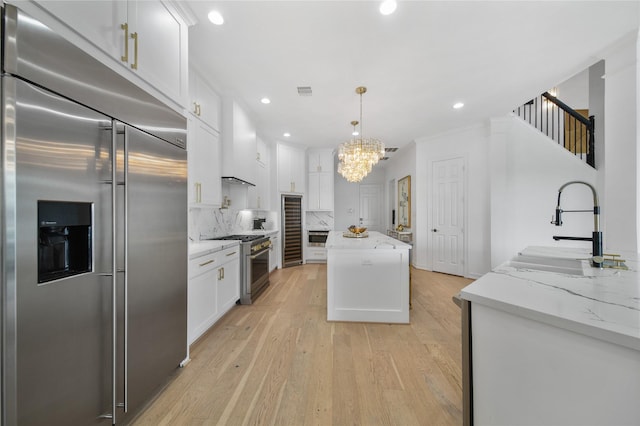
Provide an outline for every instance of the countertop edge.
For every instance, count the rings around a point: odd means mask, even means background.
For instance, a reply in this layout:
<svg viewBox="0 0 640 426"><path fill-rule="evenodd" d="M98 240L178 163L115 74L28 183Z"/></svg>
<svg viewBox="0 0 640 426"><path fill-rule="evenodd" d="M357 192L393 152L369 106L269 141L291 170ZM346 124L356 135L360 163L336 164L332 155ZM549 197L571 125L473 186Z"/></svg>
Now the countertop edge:
<svg viewBox="0 0 640 426"><path fill-rule="evenodd" d="M191 260L232 247L240 245L240 240L211 240L213 241L198 242L194 242L189 244L188 251L188 260Z"/></svg>
<svg viewBox="0 0 640 426"><path fill-rule="evenodd" d="M327 239L326 246L326 250L408 250L412 249L412 245L390 237L382 233L374 231L370 232L369 237L363 238L346 238L342 236L343 231L331 231Z"/></svg>
<svg viewBox="0 0 640 426"><path fill-rule="evenodd" d="M498 300L475 293L471 293L462 289L459 295L462 299L511 314L552 326L575 332L580 334L632 349L640 352L640 338L632 336L612 330L590 325L570 319L528 308L504 301ZM492 275L491 272L484 277Z"/></svg>

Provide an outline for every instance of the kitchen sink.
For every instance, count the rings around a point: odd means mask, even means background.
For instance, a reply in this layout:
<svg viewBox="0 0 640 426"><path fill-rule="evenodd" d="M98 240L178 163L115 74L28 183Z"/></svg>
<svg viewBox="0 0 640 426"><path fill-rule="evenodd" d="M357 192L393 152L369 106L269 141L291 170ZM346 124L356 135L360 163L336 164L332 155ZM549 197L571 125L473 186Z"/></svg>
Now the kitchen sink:
<svg viewBox="0 0 640 426"><path fill-rule="evenodd" d="M525 255L519 254L503 265L519 269L523 269L557 273L580 276L594 276L599 269L591 267L590 260L562 258L546 257Z"/></svg>

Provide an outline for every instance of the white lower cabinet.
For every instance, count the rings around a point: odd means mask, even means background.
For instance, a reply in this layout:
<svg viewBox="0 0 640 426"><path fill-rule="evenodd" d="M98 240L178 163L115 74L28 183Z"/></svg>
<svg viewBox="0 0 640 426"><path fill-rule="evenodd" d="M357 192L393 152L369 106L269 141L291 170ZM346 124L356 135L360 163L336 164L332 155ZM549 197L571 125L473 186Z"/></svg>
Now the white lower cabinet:
<svg viewBox="0 0 640 426"><path fill-rule="evenodd" d="M240 247L236 245L232 247L191 259L189 263L188 304L188 344L190 345L201 336L221 317L234 306L240 295L239 268L239 255Z"/></svg>
<svg viewBox="0 0 640 426"><path fill-rule="evenodd" d="M240 273L239 266L239 247L234 247L234 250L227 250L224 254L226 262L222 266L218 268L216 289L217 291L217 310L220 317L236 304L240 297L240 286L239 277Z"/></svg>
<svg viewBox="0 0 640 426"><path fill-rule="evenodd" d="M327 257L327 250L323 247L308 247L307 249L305 258L306 262L321 262L326 263Z"/></svg>
<svg viewBox="0 0 640 426"><path fill-rule="evenodd" d="M279 238L277 234L270 237L271 243L271 248L269 264L269 270L270 272L278 268L279 261L280 255L280 247Z"/></svg>

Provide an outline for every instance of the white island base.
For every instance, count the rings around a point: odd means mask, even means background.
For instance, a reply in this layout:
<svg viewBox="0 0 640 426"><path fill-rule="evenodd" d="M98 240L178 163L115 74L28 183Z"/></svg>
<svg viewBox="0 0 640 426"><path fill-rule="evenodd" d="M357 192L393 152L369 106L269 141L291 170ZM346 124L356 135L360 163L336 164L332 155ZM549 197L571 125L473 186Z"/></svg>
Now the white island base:
<svg viewBox="0 0 640 426"><path fill-rule="evenodd" d="M344 238L341 232L335 231L330 233L326 243L327 253L327 320L332 321L376 322L387 323L409 323L409 250L411 246L377 232L370 232L369 238Z"/></svg>

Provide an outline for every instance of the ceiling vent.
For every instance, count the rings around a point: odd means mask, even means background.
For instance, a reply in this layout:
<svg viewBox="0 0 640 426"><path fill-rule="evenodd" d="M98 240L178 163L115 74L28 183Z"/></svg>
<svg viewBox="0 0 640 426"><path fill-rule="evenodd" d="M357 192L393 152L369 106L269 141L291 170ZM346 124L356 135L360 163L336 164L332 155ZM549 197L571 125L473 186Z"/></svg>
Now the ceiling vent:
<svg viewBox="0 0 640 426"><path fill-rule="evenodd" d="M397 148L387 148L389 147L385 148L385 152L395 152L399 149Z"/></svg>
<svg viewBox="0 0 640 426"><path fill-rule="evenodd" d="M310 86L298 86L297 89L299 96L312 96L312 90Z"/></svg>

